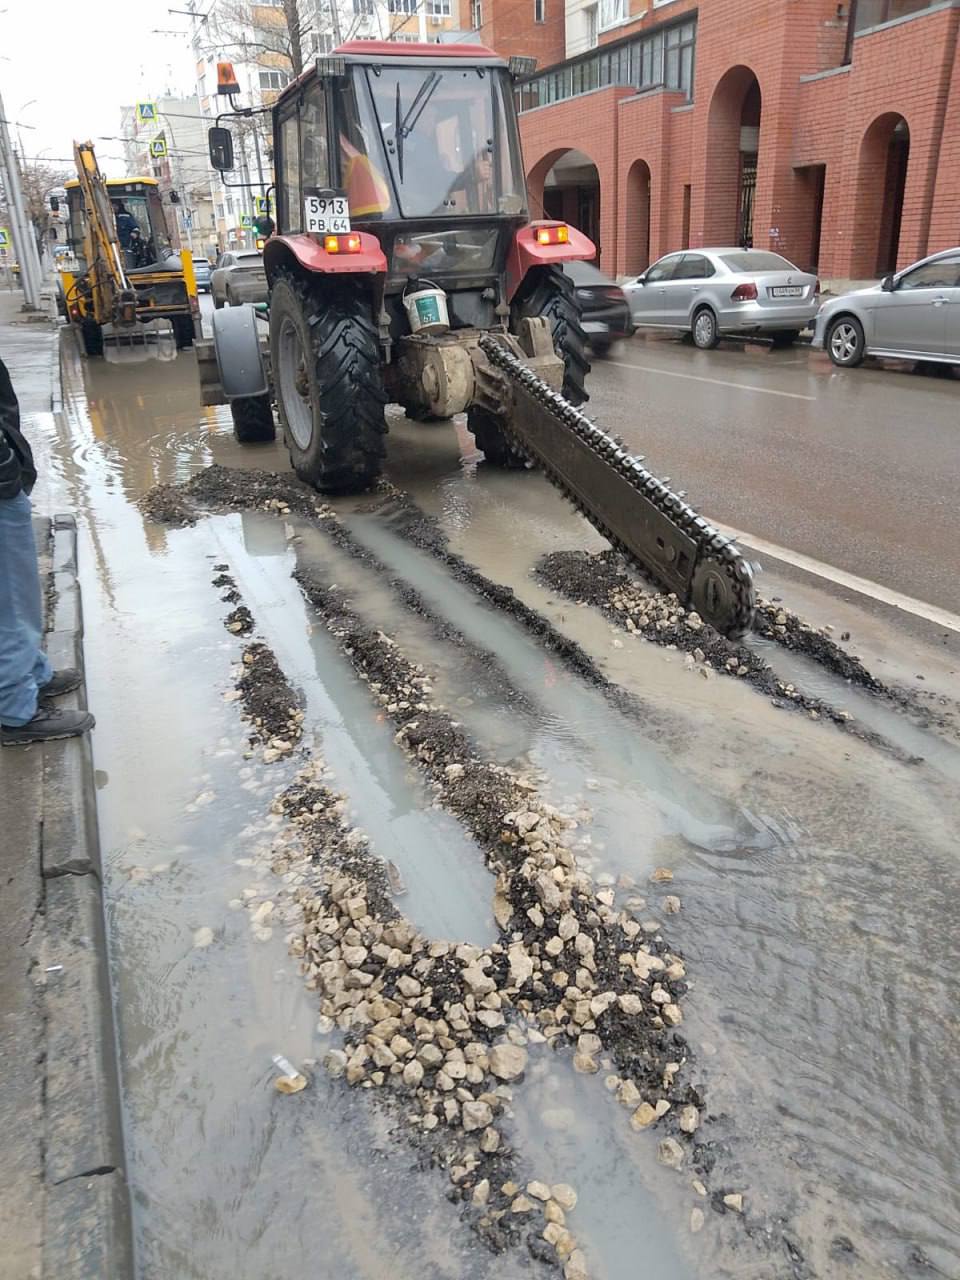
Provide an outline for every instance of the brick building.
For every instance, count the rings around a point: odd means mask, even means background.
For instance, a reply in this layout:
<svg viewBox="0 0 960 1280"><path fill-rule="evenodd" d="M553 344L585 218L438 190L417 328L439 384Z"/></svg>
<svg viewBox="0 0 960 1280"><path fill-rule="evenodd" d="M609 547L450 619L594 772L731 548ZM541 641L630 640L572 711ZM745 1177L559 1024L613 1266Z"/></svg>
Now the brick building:
<svg viewBox="0 0 960 1280"><path fill-rule="evenodd" d="M867 280L960 240L960 0L681 0L599 0L601 8L567 0L567 22L573 5L584 12L596 47L541 70L520 89L522 139L532 205L576 224L598 241L602 265L612 274L634 274L665 252L689 246L738 243L772 248L828 280ZM508 53L532 51L534 38L521 50L520 28L531 32L535 0L484 0L514 8L510 45L493 31L492 42Z"/></svg>

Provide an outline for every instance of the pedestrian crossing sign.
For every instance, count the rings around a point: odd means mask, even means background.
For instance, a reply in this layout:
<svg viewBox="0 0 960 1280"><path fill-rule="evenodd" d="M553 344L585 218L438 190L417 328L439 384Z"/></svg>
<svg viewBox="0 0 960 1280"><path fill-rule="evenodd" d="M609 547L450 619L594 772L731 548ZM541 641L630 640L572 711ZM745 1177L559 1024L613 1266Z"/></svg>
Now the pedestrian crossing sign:
<svg viewBox="0 0 960 1280"><path fill-rule="evenodd" d="M157 118L156 104L152 102L138 102L136 105L137 118L140 123L156 122Z"/></svg>
<svg viewBox="0 0 960 1280"><path fill-rule="evenodd" d="M252 218L250 214L241 213L240 218L240 226L244 229L250 229L252 226Z"/></svg>
<svg viewBox="0 0 960 1280"><path fill-rule="evenodd" d="M167 154L167 146L165 138L162 136L150 142L149 151L151 158L164 158Z"/></svg>
<svg viewBox="0 0 960 1280"><path fill-rule="evenodd" d="M268 199L264 196L254 196L254 211L256 216L269 214Z"/></svg>
<svg viewBox="0 0 960 1280"><path fill-rule="evenodd" d="M10 238L8 229L4 227L0 227L0 250L6 250L10 243Z"/></svg>

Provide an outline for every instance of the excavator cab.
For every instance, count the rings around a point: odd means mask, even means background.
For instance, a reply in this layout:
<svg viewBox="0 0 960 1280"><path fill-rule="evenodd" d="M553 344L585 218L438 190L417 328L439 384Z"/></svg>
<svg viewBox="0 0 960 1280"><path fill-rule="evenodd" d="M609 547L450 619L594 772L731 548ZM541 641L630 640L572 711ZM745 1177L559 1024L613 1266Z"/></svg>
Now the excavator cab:
<svg viewBox="0 0 960 1280"><path fill-rule="evenodd" d="M152 177L103 178L90 143L80 143L74 146L78 178L67 182L69 267L61 271L61 289L66 316L77 326L86 355L97 356L103 353L105 326L111 326L114 335L139 333L144 322L162 319L170 321L178 349L192 344L199 310L191 255L173 250L157 179Z"/></svg>

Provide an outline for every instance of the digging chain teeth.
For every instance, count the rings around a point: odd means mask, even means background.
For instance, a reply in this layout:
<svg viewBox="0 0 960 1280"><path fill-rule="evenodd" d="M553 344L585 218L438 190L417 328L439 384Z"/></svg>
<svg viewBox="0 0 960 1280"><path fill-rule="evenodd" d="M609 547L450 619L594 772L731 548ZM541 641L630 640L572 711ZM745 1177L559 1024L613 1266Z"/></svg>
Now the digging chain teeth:
<svg viewBox="0 0 960 1280"><path fill-rule="evenodd" d="M643 459L628 452L621 441L611 436L545 383L526 365L491 335L482 335L479 345L492 364L505 372L597 454L638 492L642 494L696 544L698 568L710 562L724 576L733 601L722 630L727 636L737 639L752 628L755 606L752 568L732 539L722 534L675 492L642 465ZM547 458L537 457L536 461L577 510L619 551L632 560L636 554L609 530L598 513L586 507L554 469ZM502 422L505 432L522 453L529 453L528 447L507 416ZM644 572L655 574L655 570L644 561Z"/></svg>

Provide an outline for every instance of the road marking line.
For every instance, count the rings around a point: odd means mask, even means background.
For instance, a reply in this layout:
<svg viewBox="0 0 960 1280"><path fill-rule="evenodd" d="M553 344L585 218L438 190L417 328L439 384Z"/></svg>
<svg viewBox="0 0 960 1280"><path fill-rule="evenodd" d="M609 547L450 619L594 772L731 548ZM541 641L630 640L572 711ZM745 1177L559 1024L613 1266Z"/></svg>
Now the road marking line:
<svg viewBox="0 0 960 1280"><path fill-rule="evenodd" d="M619 360L607 360L605 363L640 371L716 385L792 399L812 402L816 400L815 396L789 392L714 378L673 371L651 366L645 366Z"/></svg>
<svg viewBox="0 0 960 1280"><path fill-rule="evenodd" d="M826 564L804 554L780 547L756 536L713 521L718 531L754 550L848 589L960 634L960 616L951 613L835 567Z"/></svg>

